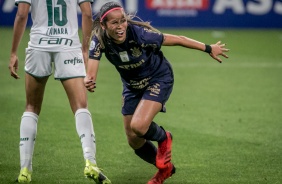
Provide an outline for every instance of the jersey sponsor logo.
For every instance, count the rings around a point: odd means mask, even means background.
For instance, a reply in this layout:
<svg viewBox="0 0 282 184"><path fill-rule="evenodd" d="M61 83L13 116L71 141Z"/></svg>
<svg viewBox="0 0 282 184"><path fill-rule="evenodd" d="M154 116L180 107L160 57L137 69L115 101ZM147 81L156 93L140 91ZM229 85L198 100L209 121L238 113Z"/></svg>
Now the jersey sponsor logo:
<svg viewBox="0 0 282 184"><path fill-rule="evenodd" d="M73 44L73 40L72 39L64 38L55 38L45 37L41 37L39 40L39 44L57 45L62 45L60 44L67 45L71 46Z"/></svg>
<svg viewBox="0 0 282 184"><path fill-rule="evenodd" d="M135 89L142 89L146 87L147 85L148 87L149 82L148 81L152 78L148 77L150 78L145 78L139 81L131 80L130 79L130 83L129 81L131 87Z"/></svg>
<svg viewBox="0 0 282 184"><path fill-rule="evenodd" d="M64 64L73 64L71 65L82 64L83 62L83 60L79 58L75 57L76 58L64 60Z"/></svg>
<svg viewBox="0 0 282 184"><path fill-rule="evenodd" d="M143 59L137 63L126 65L121 65L118 67L124 69L128 70L140 67L144 62L145 64L145 62Z"/></svg>
<svg viewBox="0 0 282 184"><path fill-rule="evenodd" d="M149 9L193 9L204 10L208 9L209 4L209 0L146 0L146 7Z"/></svg>

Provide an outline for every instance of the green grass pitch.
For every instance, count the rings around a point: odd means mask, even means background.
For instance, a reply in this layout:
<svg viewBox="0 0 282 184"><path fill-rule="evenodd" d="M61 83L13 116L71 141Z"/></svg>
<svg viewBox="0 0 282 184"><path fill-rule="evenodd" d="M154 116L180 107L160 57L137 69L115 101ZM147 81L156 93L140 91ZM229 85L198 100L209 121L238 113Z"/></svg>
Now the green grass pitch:
<svg viewBox="0 0 282 184"><path fill-rule="evenodd" d="M171 184L277 184L282 182L282 45L282 30L237 30L187 29L177 30L167 29L162 32L184 35L206 43L214 43L219 40L228 44L230 58L220 64L210 58L208 54L179 47L163 47L162 49L172 65L175 73L175 83L174 90L167 104L167 113L160 114L155 118L156 122L172 132L174 137L173 148L173 161L177 169L176 174L164 183ZM59 183L68 184L93 183L83 177L84 162L80 142L75 128L74 117L70 109L66 95L60 83L51 76L48 82L42 109L39 120L33 163L32 183L37 184L47 183L54 184ZM114 184L145 184L155 173L157 169L137 158L127 143L123 128L122 117L120 113L121 103L121 84L118 74L110 63L103 56L98 76L96 93L89 93L89 108L92 113L97 145L97 162ZM12 28L0 28L0 106L0 183L13 183L19 172L19 126L25 103L24 82L24 49L27 45L28 37L28 32L25 33L18 52L20 63L19 73L22 79L16 80L9 76L8 66L12 35Z"/></svg>

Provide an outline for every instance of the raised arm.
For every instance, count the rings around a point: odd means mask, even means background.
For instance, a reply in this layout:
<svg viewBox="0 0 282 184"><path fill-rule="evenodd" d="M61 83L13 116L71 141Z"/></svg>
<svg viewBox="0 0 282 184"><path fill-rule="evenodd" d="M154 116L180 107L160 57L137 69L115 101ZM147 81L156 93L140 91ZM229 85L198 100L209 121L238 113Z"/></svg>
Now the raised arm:
<svg viewBox="0 0 282 184"><path fill-rule="evenodd" d="M18 74L17 73L18 67L18 63L17 50L23 35L26 28L26 24L28 19L28 14L30 6L30 4L24 3L19 3L17 12L14 23L13 34L12 46L10 56L10 61L9 65L10 75L16 79L18 79L20 78Z"/></svg>
<svg viewBox="0 0 282 184"><path fill-rule="evenodd" d="M229 51L229 49L225 48L225 45L227 44L221 44L221 42L219 40L217 43L209 45L207 45L203 43L198 41L184 36L180 36L169 34L164 34L164 40L162 45L167 46L182 46L187 48L194 49L202 51L204 51L210 54L210 56L216 60L221 63L223 61L217 56L221 55L226 58L228 58L228 56L224 53Z"/></svg>

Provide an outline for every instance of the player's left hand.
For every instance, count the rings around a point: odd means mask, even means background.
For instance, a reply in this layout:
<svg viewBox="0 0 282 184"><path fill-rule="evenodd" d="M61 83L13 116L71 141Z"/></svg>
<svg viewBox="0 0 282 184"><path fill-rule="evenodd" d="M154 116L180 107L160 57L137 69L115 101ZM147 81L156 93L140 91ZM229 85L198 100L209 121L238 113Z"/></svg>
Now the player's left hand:
<svg viewBox="0 0 282 184"><path fill-rule="evenodd" d="M226 44L221 44L221 41L219 41L215 44L211 44L210 46L212 47L212 53L211 51L210 56L216 60L220 63L222 62L221 58L217 57L221 55L222 56L226 58L229 58L227 57L229 56L224 53L229 51L229 49L225 48Z"/></svg>
<svg viewBox="0 0 282 184"><path fill-rule="evenodd" d="M84 79L84 84L86 88L89 92L94 92L94 90L96 87L96 82L91 79L91 77L86 76Z"/></svg>

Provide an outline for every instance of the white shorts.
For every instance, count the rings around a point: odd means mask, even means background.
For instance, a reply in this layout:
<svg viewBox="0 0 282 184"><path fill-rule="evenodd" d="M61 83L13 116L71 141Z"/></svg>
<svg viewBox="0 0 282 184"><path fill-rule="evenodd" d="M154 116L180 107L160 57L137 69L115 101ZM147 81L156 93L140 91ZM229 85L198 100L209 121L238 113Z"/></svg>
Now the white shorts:
<svg viewBox="0 0 282 184"><path fill-rule="evenodd" d="M25 70L26 72L35 77L44 77L52 75L52 63L54 63L54 79L60 80L72 78L85 77L86 75L85 66L82 53L80 49L66 52L53 52L41 51L28 48L26 49Z"/></svg>

